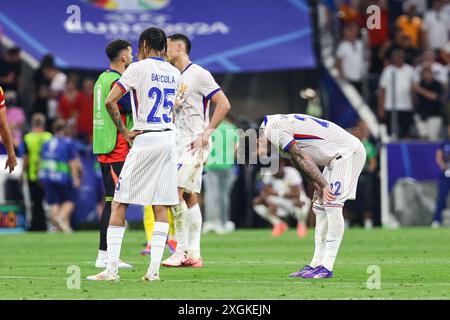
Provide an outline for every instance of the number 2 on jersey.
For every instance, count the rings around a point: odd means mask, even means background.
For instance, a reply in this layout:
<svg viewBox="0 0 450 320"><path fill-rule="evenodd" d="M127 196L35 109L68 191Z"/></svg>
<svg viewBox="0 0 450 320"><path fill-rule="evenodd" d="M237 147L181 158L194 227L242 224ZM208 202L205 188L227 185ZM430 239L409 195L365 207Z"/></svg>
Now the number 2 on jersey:
<svg viewBox="0 0 450 320"><path fill-rule="evenodd" d="M161 117L157 115L160 108L161 102L164 95L163 104L164 111L162 114L162 119L165 123L169 123L173 120L168 116L173 108L173 102L167 98L175 95L175 89L171 88L167 88L163 89L163 94L160 89L156 87L150 89L148 96L150 100L155 100L154 104L147 118L147 123L161 123Z"/></svg>

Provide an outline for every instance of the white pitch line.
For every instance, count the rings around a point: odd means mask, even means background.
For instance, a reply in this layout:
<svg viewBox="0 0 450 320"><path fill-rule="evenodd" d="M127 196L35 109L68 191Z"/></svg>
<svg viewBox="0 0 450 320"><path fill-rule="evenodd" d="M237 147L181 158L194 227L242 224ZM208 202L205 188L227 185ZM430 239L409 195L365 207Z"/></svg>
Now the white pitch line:
<svg viewBox="0 0 450 320"><path fill-rule="evenodd" d="M342 281L324 282L320 282L321 280L290 281L270 280L232 280L228 279L204 280L198 280L188 279L184 280L180 279L163 279L162 282L168 282L213 283L228 283L251 284L258 283L262 284L267 283L290 284L315 284L338 285L361 285L365 286L367 284L364 282L346 282ZM450 286L449 282L445 283L441 282L437 283L424 283L416 282L412 283L410 282L398 283L386 282L382 282L380 287L387 286L415 286L413 287L422 286ZM0 279L7 279L16 280L20 279L25 280L67 280L67 278L51 277L39 277L17 276L1 276L0 274ZM122 281L137 282L142 282L141 278L131 279L122 279L118 282ZM81 279L87 281L89 280Z"/></svg>

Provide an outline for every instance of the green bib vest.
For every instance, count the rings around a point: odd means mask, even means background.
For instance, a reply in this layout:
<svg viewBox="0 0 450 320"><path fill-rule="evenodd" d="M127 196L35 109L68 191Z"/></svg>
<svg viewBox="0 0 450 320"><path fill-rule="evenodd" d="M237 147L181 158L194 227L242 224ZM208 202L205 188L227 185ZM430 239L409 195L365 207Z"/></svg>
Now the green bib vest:
<svg viewBox="0 0 450 320"><path fill-rule="evenodd" d="M94 87L93 120L93 154L107 154L114 150L117 141L117 128L110 116L106 108L105 103L107 97L111 89L112 84L122 76L118 72L107 70L100 75L96 82ZM129 130L133 127L132 114L126 114L126 122L125 124Z"/></svg>
<svg viewBox="0 0 450 320"><path fill-rule="evenodd" d="M52 138L52 134L48 132L29 132L24 137L24 142L26 146L27 153L29 166L27 174L29 180L34 182L37 181L38 174L41 157L40 159L40 153L42 149L43 144L48 141Z"/></svg>

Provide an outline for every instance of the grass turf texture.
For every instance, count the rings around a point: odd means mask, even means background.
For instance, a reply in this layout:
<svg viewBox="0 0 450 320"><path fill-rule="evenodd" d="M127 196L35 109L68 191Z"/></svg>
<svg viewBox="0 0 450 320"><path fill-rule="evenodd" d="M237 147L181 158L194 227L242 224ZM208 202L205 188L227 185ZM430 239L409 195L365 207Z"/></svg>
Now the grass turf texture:
<svg viewBox="0 0 450 320"><path fill-rule="evenodd" d="M123 260L134 264L134 270L120 270L121 282L90 282L83 279L102 270L93 268L97 252L98 236L97 232L79 232L72 234L0 234L0 299L418 299L450 299L450 229L437 229L414 228L395 230L374 230L370 231L351 229L346 232L335 267L335 278L311 280L287 277L311 259L313 247L313 232L309 232L307 239L298 239L292 230L278 238L271 238L269 230L241 230L226 236L206 235L202 241L202 251L205 265L202 269L182 268L161 268L161 282L144 282L140 280L147 269L149 258L140 256L140 251L145 238L143 231L126 231L122 251ZM381 271L381 290L369 290L365 284L370 274L366 272L370 265L378 265ZM69 290L66 285L68 275L67 268L71 265L78 265L81 270L81 289ZM165 257L170 253L166 248Z"/></svg>

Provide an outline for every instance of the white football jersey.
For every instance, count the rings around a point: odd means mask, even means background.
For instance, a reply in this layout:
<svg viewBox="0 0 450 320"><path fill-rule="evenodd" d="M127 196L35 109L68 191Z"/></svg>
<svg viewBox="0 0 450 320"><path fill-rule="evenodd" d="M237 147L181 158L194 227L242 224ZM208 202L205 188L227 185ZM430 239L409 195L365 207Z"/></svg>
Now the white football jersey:
<svg viewBox="0 0 450 320"><path fill-rule="evenodd" d="M186 94L186 101L175 111L175 123L179 135L182 140L193 140L200 134L202 134L209 124L209 110L210 100L215 93L222 89L220 87L216 82L210 72L197 64L191 63L181 72L180 83L184 83L187 87Z"/></svg>
<svg viewBox="0 0 450 320"><path fill-rule="evenodd" d="M283 177L279 178L274 175L263 175L263 183L270 186L277 192L281 192L285 194L289 192L291 188L301 186L302 188L301 196L304 195L304 192L302 184L303 183L302 178L299 172L295 168L289 167L284 167Z"/></svg>
<svg viewBox="0 0 450 320"><path fill-rule="evenodd" d="M163 59L151 57L131 64L125 71L117 83L123 93L131 91L131 101L134 125L133 130L162 130L167 129L176 130L170 114L174 103L176 91L179 85L180 74L179 70L174 67Z"/></svg>
<svg viewBox="0 0 450 320"><path fill-rule="evenodd" d="M283 115L280 114L276 115L270 115L266 116L261 126L264 136L283 151L286 153L295 142L305 154L309 155L316 164L320 166L328 166L333 159L340 155L345 158L351 155L361 144L358 138L332 122L303 114L291 114Z"/></svg>

